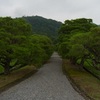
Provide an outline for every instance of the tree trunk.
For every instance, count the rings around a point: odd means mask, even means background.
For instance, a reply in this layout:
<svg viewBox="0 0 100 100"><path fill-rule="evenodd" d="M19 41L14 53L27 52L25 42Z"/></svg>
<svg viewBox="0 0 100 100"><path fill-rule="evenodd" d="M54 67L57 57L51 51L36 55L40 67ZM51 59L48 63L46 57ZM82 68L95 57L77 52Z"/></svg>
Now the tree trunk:
<svg viewBox="0 0 100 100"><path fill-rule="evenodd" d="M70 60L73 65L76 65L77 59L73 57L70 59Z"/></svg>
<svg viewBox="0 0 100 100"><path fill-rule="evenodd" d="M6 75L10 74L10 67L9 66L5 66L4 69L4 74Z"/></svg>
<svg viewBox="0 0 100 100"><path fill-rule="evenodd" d="M6 59L5 60L3 68L4 66L4 74L8 75L9 73L10 75L10 61L12 61L8 58Z"/></svg>

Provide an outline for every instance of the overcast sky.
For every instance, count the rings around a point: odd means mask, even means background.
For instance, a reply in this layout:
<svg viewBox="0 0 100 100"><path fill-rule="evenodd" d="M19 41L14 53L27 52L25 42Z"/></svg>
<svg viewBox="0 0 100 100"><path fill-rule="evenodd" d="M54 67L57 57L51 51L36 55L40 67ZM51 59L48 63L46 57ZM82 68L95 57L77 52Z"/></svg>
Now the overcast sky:
<svg viewBox="0 0 100 100"><path fill-rule="evenodd" d="M9 16L14 17L29 16L33 16L31 15L36 16L34 15L42 16L46 18L49 18L64 22L65 20L69 19L84 18L82 17L86 18L90 18L94 20L92 21L97 24L100 24L100 0L0 0L0 16Z"/></svg>

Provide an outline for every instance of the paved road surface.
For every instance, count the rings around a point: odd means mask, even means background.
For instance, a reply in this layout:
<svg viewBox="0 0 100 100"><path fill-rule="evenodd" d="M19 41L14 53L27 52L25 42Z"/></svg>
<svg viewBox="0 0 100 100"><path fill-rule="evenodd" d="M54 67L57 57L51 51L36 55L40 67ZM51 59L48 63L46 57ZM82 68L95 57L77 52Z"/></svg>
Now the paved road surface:
<svg viewBox="0 0 100 100"><path fill-rule="evenodd" d="M25 80L6 91L1 93L0 96L0 100L85 100L82 96L77 93L70 84L68 80L65 75L64 76L61 69L62 61L60 57L59 57L57 53L54 53L51 58L48 62L48 63L43 66L36 74Z"/></svg>

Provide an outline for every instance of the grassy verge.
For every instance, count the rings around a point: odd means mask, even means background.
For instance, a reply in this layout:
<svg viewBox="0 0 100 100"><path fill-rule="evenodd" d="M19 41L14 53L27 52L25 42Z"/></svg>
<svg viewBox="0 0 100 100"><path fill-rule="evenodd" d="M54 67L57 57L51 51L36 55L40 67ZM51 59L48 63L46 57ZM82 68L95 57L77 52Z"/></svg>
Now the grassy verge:
<svg viewBox="0 0 100 100"><path fill-rule="evenodd" d="M0 75L0 92L1 92L5 90L18 83L24 79L28 77L34 73L36 72L36 68L33 66L26 66L17 70L12 71L9 75Z"/></svg>
<svg viewBox="0 0 100 100"><path fill-rule="evenodd" d="M63 60L63 70L65 74L69 77L80 90L88 96L86 97L90 97L91 99L92 100L100 100L100 80L99 80L89 73L84 70L80 71L77 66L75 66L71 64L70 63L68 60Z"/></svg>

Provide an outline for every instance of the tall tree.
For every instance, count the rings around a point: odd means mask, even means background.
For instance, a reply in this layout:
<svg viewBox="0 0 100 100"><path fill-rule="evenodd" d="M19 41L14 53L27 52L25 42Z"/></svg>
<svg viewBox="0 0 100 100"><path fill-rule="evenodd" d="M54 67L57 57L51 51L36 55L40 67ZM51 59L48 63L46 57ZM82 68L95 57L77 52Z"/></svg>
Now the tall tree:
<svg viewBox="0 0 100 100"><path fill-rule="evenodd" d="M51 40L48 37L39 35L33 35L32 32L30 25L27 22L20 18L13 19L9 17L4 17L6 18L0 18L0 26L1 24L0 31L0 65L5 68L4 69L5 74L9 74L11 69L22 67L29 64L33 64L37 66L39 66L49 58L53 51L52 47L53 48Z"/></svg>
<svg viewBox="0 0 100 100"><path fill-rule="evenodd" d="M100 52L99 54L100 48L100 37L99 35L100 31L100 27L99 27L95 24L93 23L91 19L88 19L82 18L80 19L70 20L66 20L64 24L62 26L59 32L60 32L59 39L58 50L62 56L62 57L70 59L70 61L74 64L76 64L80 59L80 65L83 66L84 66L84 62L88 62L88 64L92 66L93 68L93 65L96 69L100 69Z"/></svg>
<svg viewBox="0 0 100 100"><path fill-rule="evenodd" d="M20 63L22 59L16 59L19 58L18 56L20 55L20 58L26 56L24 55L28 56L28 53L26 52L27 50L28 49L23 46L28 42L27 39L27 34L31 34L32 33L31 30L30 25L26 23L23 19L13 19L9 17L4 17L6 18L0 18L0 46L1 44L0 49L0 65L2 65L3 66L5 70L5 74L8 74L9 73L11 68L17 65L21 65L19 66L25 65L25 62L21 63ZM15 61L16 61L12 66L11 62ZM20 54L23 54L23 56L21 55Z"/></svg>
<svg viewBox="0 0 100 100"><path fill-rule="evenodd" d="M68 34L80 32L89 32L92 27L96 27L97 25L92 22L92 19L80 18L78 19L70 20L66 20L62 26L61 27L59 31L59 33L64 34Z"/></svg>

